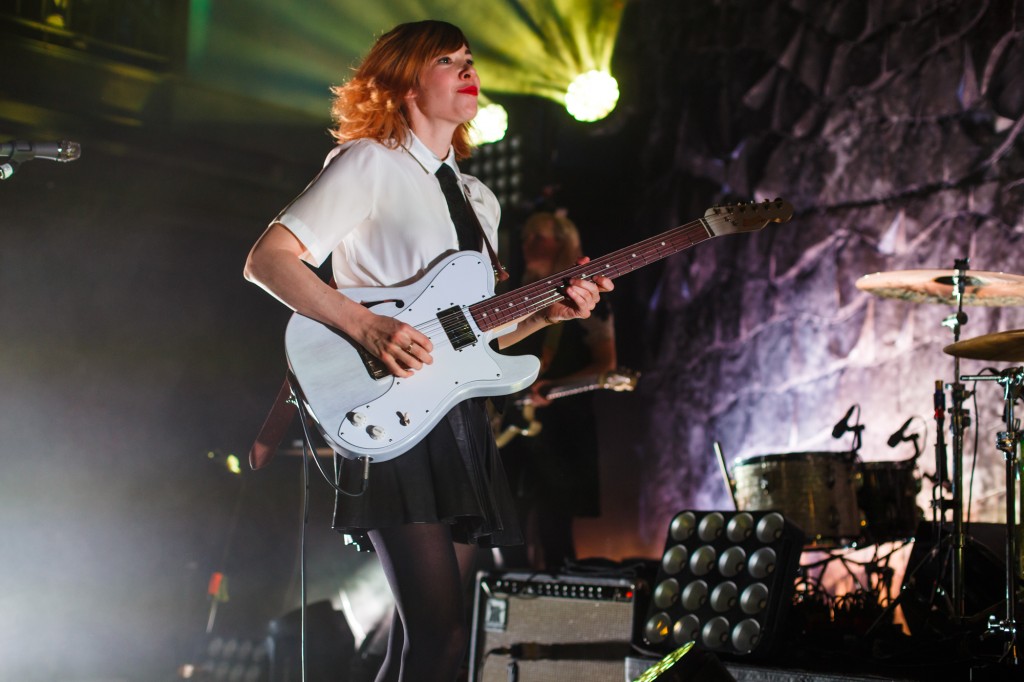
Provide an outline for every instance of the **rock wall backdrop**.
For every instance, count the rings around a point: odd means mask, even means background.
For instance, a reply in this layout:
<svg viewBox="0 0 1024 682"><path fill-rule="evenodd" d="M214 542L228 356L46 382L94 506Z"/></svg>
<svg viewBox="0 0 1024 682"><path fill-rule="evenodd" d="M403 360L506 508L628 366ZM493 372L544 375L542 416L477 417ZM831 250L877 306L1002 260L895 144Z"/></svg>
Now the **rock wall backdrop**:
<svg viewBox="0 0 1024 682"><path fill-rule="evenodd" d="M692 221L714 202L784 197L797 208L792 221L752 234L716 239L668 261L648 303L646 372L637 397L647 418L634 452L642 466L638 513L643 541L659 547L672 514L684 508L729 508L731 504L711 448L718 439L729 461L760 454L849 449L852 438L832 440L831 429L853 404L859 406L865 460L901 460L914 454L910 443L891 450L885 441L906 419L917 415L910 430L925 437L920 465L925 474L935 471L934 381L953 381L953 359L941 350L955 339L942 320L956 311L950 306L881 298L856 289L857 278L879 271L953 269L955 258L969 258L971 269L1024 274L1019 248L1022 240L1024 67L1020 3L890 0L815 2L639 2L642 71L651 131L641 151L639 227ZM1003 522L1004 461L995 447L995 433L1002 428L1002 392L995 383L978 383L968 408L975 417L965 440L965 486L972 482L971 519ZM962 339L1024 327L1022 307L969 306ZM987 364L1003 369L1013 364L967 360L961 371L977 375ZM932 486L926 481L918 501L927 512Z"/></svg>

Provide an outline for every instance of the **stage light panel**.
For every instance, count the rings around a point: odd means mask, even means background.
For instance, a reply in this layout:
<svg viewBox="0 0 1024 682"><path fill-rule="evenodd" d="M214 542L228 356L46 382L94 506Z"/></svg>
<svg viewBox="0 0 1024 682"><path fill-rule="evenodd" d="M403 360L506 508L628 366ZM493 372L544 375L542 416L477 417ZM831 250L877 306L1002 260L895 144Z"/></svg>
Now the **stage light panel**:
<svg viewBox="0 0 1024 682"><path fill-rule="evenodd" d="M670 523L665 546L641 635L644 647L662 653L668 653L690 642L702 649L718 653L743 655L767 652L783 624L791 602L804 539L802 531L775 511L740 512L684 511L675 515Z"/></svg>

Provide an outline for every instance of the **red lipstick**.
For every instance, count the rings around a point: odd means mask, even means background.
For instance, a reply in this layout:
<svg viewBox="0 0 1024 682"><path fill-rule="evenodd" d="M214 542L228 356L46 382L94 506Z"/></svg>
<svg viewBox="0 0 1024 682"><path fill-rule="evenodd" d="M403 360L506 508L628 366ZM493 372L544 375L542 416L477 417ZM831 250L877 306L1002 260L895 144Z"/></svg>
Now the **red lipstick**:
<svg viewBox="0 0 1024 682"><path fill-rule="evenodd" d="M475 86L468 86L457 91L462 94L466 94L476 96L478 96L479 92L478 88Z"/></svg>

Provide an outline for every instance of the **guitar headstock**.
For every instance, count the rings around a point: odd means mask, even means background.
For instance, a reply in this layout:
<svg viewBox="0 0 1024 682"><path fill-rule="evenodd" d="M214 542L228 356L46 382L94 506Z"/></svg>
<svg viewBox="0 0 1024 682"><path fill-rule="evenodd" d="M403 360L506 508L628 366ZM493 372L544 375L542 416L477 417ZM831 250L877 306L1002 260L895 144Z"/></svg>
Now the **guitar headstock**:
<svg viewBox="0 0 1024 682"><path fill-rule="evenodd" d="M622 368L601 375L601 387L615 391L634 391L641 373L633 370Z"/></svg>
<svg viewBox="0 0 1024 682"><path fill-rule="evenodd" d="M753 232L761 229L770 222L786 222L792 217L793 211L792 205L780 198L773 200L766 200L762 202L739 203L712 207L707 210L704 216L704 220L710 227L715 236L745 232Z"/></svg>

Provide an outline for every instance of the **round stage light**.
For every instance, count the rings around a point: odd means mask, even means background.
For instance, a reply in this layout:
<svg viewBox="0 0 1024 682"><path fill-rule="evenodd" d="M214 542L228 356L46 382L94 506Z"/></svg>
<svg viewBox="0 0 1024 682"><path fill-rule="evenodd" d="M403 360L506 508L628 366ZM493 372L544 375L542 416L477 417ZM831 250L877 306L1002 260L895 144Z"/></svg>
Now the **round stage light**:
<svg viewBox="0 0 1024 682"><path fill-rule="evenodd" d="M702 576L707 574L714 568L717 557L717 553L713 547L709 545L704 545L694 551L689 562L690 570L695 576Z"/></svg>
<svg viewBox="0 0 1024 682"><path fill-rule="evenodd" d="M718 584L713 590L710 597L710 606L717 612L724 612L733 608L737 602L738 596L738 589L736 584L730 581Z"/></svg>
<svg viewBox="0 0 1024 682"><path fill-rule="evenodd" d="M757 579L763 579L769 576L775 570L776 554L770 547L765 547L756 551L751 555L749 565L749 571L750 575Z"/></svg>
<svg viewBox="0 0 1024 682"><path fill-rule="evenodd" d="M492 102L480 108L476 116L471 122L470 133L470 141L476 146L497 142L503 139L507 131L508 125L508 112L502 105Z"/></svg>
<svg viewBox="0 0 1024 682"><path fill-rule="evenodd" d="M745 568L747 558L745 552L742 547L736 546L732 546L723 551L718 563L719 571L725 577L730 578L739 574Z"/></svg>
<svg viewBox="0 0 1024 682"><path fill-rule="evenodd" d="M718 616L708 621L704 626L701 633L701 638L703 645L710 649L716 649L729 642L730 636L730 626L728 620L724 617Z"/></svg>
<svg viewBox="0 0 1024 682"><path fill-rule="evenodd" d="M687 565L689 556L687 548L682 545L675 545L667 550L664 554L662 561L662 568L665 573L669 575L674 575Z"/></svg>
<svg viewBox="0 0 1024 682"><path fill-rule="evenodd" d="M700 621L694 614L688 614L676 622L673 626L673 638L676 644L683 644L697 640L700 632Z"/></svg>
<svg viewBox="0 0 1024 682"><path fill-rule="evenodd" d="M746 512L742 512L737 514L729 520L726 529L726 534L729 540L734 543L741 543L751 536L754 531L754 521L752 515Z"/></svg>
<svg viewBox="0 0 1024 682"><path fill-rule="evenodd" d="M756 647L760 640L761 627L757 621L753 619L745 619L739 623L732 629L731 638L732 645L737 652L745 654L750 652Z"/></svg>
<svg viewBox="0 0 1024 682"><path fill-rule="evenodd" d="M724 516L718 512L711 512L699 522L698 529L699 537L705 542L712 542L722 535L725 524Z"/></svg>
<svg viewBox="0 0 1024 682"><path fill-rule="evenodd" d="M677 580L671 578L658 584L654 592L654 603L660 608L665 609L675 604L679 597L680 587Z"/></svg>
<svg viewBox="0 0 1024 682"><path fill-rule="evenodd" d="M672 626L672 619L665 613L657 613L649 617L644 627L644 636L647 641L653 643L660 643L665 641Z"/></svg>
<svg viewBox="0 0 1024 682"><path fill-rule="evenodd" d="M586 122L598 121L608 115L616 106L619 96L618 82L606 71L591 70L576 77L569 85L565 97L565 106L568 113L578 120Z"/></svg>
<svg viewBox="0 0 1024 682"><path fill-rule="evenodd" d="M688 584L682 593L681 605L688 611L696 611L707 602L708 589L708 584L702 580L697 580Z"/></svg>
<svg viewBox="0 0 1024 682"><path fill-rule="evenodd" d="M769 591L766 585L762 583L755 583L748 586L743 592L740 597L740 606L744 613L751 615L756 614L762 611L766 608L768 603Z"/></svg>
<svg viewBox="0 0 1024 682"><path fill-rule="evenodd" d="M687 541L696 529L696 516L691 512L687 511L676 515L670 524L670 534L673 539L679 542Z"/></svg>

